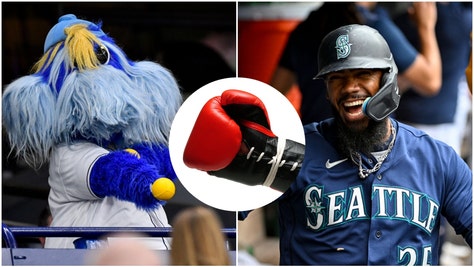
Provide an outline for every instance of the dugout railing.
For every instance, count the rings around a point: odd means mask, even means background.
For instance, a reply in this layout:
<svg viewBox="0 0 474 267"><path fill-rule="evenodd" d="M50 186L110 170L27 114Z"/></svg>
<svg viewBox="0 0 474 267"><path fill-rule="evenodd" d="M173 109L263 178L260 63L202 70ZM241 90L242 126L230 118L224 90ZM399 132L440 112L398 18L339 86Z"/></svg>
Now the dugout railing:
<svg viewBox="0 0 474 267"><path fill-rule="evenodd" d="M2 265L85 265L84 257L89 249L54 249L32 248L20 248L17 243L17 239L26 237L30 238L35 237L73 237L91 239L98 239L105 236L121 233L135 233L151 237L171 237L173 229L170 227L74 227L64 227L8 226L2 222ZM236 228L223 228L221 232L226 236L228 244L236 241ZM155 250L165 265L169 262L169 250ZM235 263L236 259L235 244L228 245L229 253L232 262Z"/></svg>

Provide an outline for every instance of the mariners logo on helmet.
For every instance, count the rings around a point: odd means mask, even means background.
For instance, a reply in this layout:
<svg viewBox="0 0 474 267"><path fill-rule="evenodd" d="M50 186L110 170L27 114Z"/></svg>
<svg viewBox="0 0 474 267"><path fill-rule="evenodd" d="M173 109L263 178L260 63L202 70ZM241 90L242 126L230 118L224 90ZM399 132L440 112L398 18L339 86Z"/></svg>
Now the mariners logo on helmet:
<svg viewBox="0 0 474 267"><path fill-rule="evenodd" d="M336 46L335 46L337 53L337 59L339 59L348 57L351 51L351 45L353 45L349 43L349 36L347 35L340 35L336 40Z"/></svg>

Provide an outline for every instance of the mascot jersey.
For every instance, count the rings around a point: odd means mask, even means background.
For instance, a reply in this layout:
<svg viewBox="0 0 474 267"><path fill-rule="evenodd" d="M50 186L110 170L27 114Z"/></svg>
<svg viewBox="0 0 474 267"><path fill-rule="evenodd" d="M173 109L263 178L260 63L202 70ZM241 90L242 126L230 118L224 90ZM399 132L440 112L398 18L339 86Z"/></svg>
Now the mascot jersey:
<svg viewBox="0 0 474 267"><path fill-rule="evenodd" d="M96 24L76 17L71 13L59 18L46 37L43 57L32 67L32 74L18 78L5 88L2 100L2 111L3 121L12 149L17 157L35 168L49 162L50 189L49 202L52 215L52 226L71 227L169 227L168 221L163 207L175 192L173 181L177 178L171 163L168 147L168 141L171 124L182 100L178 85L171 72L153 61L131 61L116 43L101 28L101 23ZM46 246L52 248L73 248L72 238L56 238L47 238ZM167 241L157 237L156 247L168 249Z"/></svg>
<svg viewBox="0 0 474 267"><path fill-rule="evenodd" d="M342 158L334 148L335 143L335 128L333 118L319 123L305 125L306 143L305 161L297 179L279 200L280 222L280 262L285 265L438 265L440 216L444 215L458 234L462 234L467 242L472 246L472 173L466 163L448 146L431 138L419 130L391 120L397 132L395 143L391 152L378 170L364 179L358 177L358 168L350 159ZM362 163L368 168L373 168L376 158L365 158Z"/></svg>
<svg viewBox="0 0 474 267"><path fill-rule="evenodd" d="M120 200L114 197L99 198L92 190L89 182L90 168L98 158L110 152L96 145L86 142L79 142L73 145L59 145L53 149L49 170L50 174L49 183L51 188L49 199L50 208L55 211L55 218L50 226L95 226L100 227L113 225L124 227L170 227L164 209L160 204L156 209L148 211L138 209L132 202ZM47 238L45 248L74 248L73 241L77 238ZM152 244L154 248L163 249L170 249L169 240L161 238Z"/></svg>

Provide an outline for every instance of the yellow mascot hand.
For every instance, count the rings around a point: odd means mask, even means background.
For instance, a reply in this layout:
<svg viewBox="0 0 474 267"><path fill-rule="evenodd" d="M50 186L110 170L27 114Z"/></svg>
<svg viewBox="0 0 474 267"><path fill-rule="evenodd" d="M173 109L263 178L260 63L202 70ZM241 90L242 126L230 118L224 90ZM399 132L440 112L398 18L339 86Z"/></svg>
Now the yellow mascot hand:
<svg viewBox="0 0 474 267"><path fill-rule="evenodd" d="M173 181L168 178L163 177L156 180L151 186L151 191L154 197L158 199L159 200L167 201L171 199L175 194L176 189L174 184Z"/></svg>

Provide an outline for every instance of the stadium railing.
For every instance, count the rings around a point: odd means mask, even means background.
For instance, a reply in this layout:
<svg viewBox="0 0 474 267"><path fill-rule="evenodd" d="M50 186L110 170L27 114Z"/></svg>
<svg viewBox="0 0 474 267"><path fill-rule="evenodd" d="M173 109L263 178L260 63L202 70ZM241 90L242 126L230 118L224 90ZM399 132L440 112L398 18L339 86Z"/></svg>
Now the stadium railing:
<svg viewBox="0 0 474 267"><path fill-rule="evenodd" d="M2 247L2 265L83 265L87 249L52 249L30 248L19 248L17 244L17 238L28 237L74 237L90 239L97 239L107 235L119 233L135 233L152 237L171 237L173 229L170 227L106 227L64 227L8 226L2 222L2 237L5 247ZM228 241L236 239L236 228L223 228L222 230ZM169 250L158 250L156 251L165 262L169 259ZM235 261L235 251L233 246L228 246L232 261Z"/></svg>

